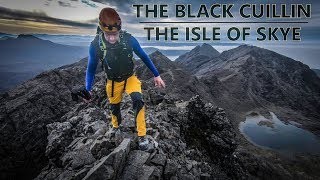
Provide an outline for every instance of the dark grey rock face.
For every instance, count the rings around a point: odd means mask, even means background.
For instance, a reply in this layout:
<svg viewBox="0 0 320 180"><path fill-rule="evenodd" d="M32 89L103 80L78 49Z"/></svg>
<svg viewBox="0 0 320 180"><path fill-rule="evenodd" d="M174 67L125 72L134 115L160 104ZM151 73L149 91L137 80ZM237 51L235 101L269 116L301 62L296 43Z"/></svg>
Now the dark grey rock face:
<svg viewBox="0 0 320 180"><path fill-rule="evenodd" d="M202 65L205 64L212 59L218 57L220 54L217 50L212 47L211 45L205 43L201 46L197 46L189 52L186 53L178 57L175 61L177 63L183 66L184 67L193 74L193 73L197 72Z"/></svg>
<svg viewBox="0 0 320 180"><path fill-rule="evenodd" d="M191 141L191 136L186 136L181 129L185 124L193 121L197 121L197 117L189 115L188 111L196 112L198 107L203 105L202 101L197 97L186 102L162 102L156 106L148 105L147 116L148 138L153 143L155 148L148 152L142 151L137 149L137 138L134 129L130 128L128 121L133 121L132 117L129 113L124 116L124 122L121 127L123 135L120 141L116 142L115 138L110 138L108 134L110 125L110 116L102 115L105 110L98 107L94 108L90 105L84 106L79 106L76 111L67 114L62 119L66 118L66 122L48 124L49 137L48 135L49 142L60 139L55 144L65 145L64 151L59 151L52 148L52 143L48 143L47 150L48 154L53 151L63 153L55 153L49 157L49 163L35 179L59 179L63 178L70 179L160 179L182 178L198 179L202 176L207 175L212 177L216 176L228 178L224 171L220 169L218 163L205 154L202 154L201 150L193 149L187 143L186 138ZM87 125L95 122L101 118L103 122L100 127L89 132L86 129ZM218 143L220 142L214 139L210 141L215 145L216 150L222 149L233 151L235 150ZM218 115L210 117L213 122L228 122L224 117ZM203 110L196 115L206 116L207 110ZM128 112L132 107L123 107L122 112ZM233 130L229 125L224 131L229 131L231 135ZM106 128L101 135L94 136L97 132L101 132L101 128ZM222 158L226 155L217 153L216 157ZM70 129L74 129L73 133L64 133ZM99 115L92 118L94 110ZM100 143L98 148L96 143L108 141L108 143ZM124 104L130 99L125 97ZM69 141L68 137L73 137L73 141ZM187 110L185 104L189 104ZM79 119L76 123L73 119ZM98 153L100 158L96 158ZM214 167L215 162L217 167Z"/></svg>
<svg viewBox="0 0 320 180"><path fill-rule="evenodd" d="M307 65L269 50L254 46L244 45L239 46L239 47L223 52L218 56L211 59L198 68L190 64L184 64L187 68L196 69L193 73L196 76L214 91L211 91L212 95L219 94L213 100L229 110L245 112L256 108L272 106L277 106L291 109L302 113L306 118L310 118L315 123L320 116L319 112L320 104L320 79ZM194 61L202 61L202 55L194 56ZM217 78L218 82L214 83Z"/></svg>
<svg viewBox="0 0 320 180"><path fill-rule="evenodd" d="M33 177L40 172L38 171L49 162L45 154L47 144L49 143L51 148L55 149L54 153L61 153L62 149L65 145L59 145L55 143L60 139L51 139L47 140L48 133L47 128L49 129L52 134L59 135L69 134L74 130L69 128L71 124L51 124L48 128L46 125L56 122L62 122L61 117L71 110L75 102L71 102L70 91L73 87L84 83L85 70L86 66L86 59L77 63L47 72L41 73L33 79L0 96L0 124L1 128L0 135L0 152L1 160L0 171L5 173L0 173L2 178L28 178ZM62 126L61 131L54 131L55 126ZM66 139L71 141L73 137L66 137ZM50 156L51 154L46 154Z"/></svg>
<svg viewBox="0 0 320 180"><path fill-rule="evenodd" d="M208 149L207 149L212 159L219 161L219 157L230 156L234 151L236 147L235 134L232 128L231 122L226 118L226 115L223 109L215 107L211 104L205 104L201 101L199 96L195 96L190 101L187 107L187 118L184 123L183 128L186 139L189 143L205 147L206 145Z"/></svg>
<svg viewBox="0 0 320 180"><path fill-rule="evenodd" d="M145 81L142 85L143 89L145 89L152 98L153 103L157 104L162 101L161 96L164 96L166 94L171 94L173 98L185 100L189 100L193 96L196 94L201 94L204 99L211 99L211 94L206 91L210 91L207 86L197 78L193 76L188 72L183 69L180 65L170 60L158 51L151 54L150 57L160 73L162 78L166 83L166 88L164 89L153 88L154 86L153 76L149 69L144 65L142 61L136 61L136 73L138 77Z"/></svg>
<svg viewBox="0 0 320 180"><path fill-rule="evenodd" d="M105 80L102 73L98 72L93 90L93 102L88 104L71 102L70 88L84 84L85 66L85 60L78 63L41 74L34 79L3 95L0 102L1 136L1 157L8 157L1 159L1 179L7 179L20 178L29 179L33 178L38 179L214 179L292 179L300 172L288 171L283 167L251 154L237 144L235 130L227 116L225 110L216 106L217 102L208 103L222 94L213 95L211 91L218 93L224 92L221 81L217 77L211 81L200 80L186 72L179 66L169 60L158 51L150 55L162 73L162 78L167 82L167 87L164 91L154 88L152 76L141 63L137 62L137 74L143 81L143 96L146 106L147 137L154 147L147 152L138 150L131 100L129 96L124 96L121 108L123 115L123 121L121 127L122 133L121 137L111 137L111 119L105 93ZM208 88L206 82L214 84L219 87ZM310 178L307 174L300 174L299 178Z"/></svg>

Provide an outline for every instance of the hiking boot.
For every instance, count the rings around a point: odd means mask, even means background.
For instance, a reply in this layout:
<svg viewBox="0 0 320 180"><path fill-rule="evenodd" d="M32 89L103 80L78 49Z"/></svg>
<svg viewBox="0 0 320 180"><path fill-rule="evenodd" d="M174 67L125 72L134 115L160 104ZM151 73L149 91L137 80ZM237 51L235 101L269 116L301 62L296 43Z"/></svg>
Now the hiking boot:
<svg viewBox="0 0 320 180"><path fill-rule="evenodd" d="M139 145L139 149L145 151L146 149L147 151L149 146L149 142L148 138L145 137L147 136L139 136L138 145Z"/></svg>

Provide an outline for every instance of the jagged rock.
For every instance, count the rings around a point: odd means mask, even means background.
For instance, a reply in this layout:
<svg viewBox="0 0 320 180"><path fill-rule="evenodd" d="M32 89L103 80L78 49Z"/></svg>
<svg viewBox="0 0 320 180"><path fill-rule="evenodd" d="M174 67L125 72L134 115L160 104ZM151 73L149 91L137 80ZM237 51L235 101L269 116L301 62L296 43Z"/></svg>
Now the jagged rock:
<svg viewBox="0 0 320 180"><path fill-rule="evenodd" d="M92 108L88 108L86 111L88 112L85 114L84 113L83 119L84 117L84 121L91 122L95 122L99 120L102 121L106 121L106 117L104 113L104 111L102 111L96 107Z"/></svg>
<svg viewBox="0 0 320 180"><path fill-rule="evenodd" d="M72 179L75 180L82 180L86 175L90 169L86 168L82 169L78 172L76 173Z"/></svg>
<svg viewBox="0 0 320 180"><path fill-rule="evenodd" d="M88 165L92 164L96 160L90 151L89 147L85 146L83 148L70 152L66 153L61 159L62 159L62 164L64 168L70 167L73 169L78 169L84 166L84 165Z"/></svg>
<svg viewBox="0 0 320 180"><path fill-rule="evenodd" d="M161 174L160 170L156 167L155 166L151 166L143 165L141 169L140 168L139 173L137 179L142 180L152 180L159 179L161 178Z"/></svg>
<svg viewBox="0 0 320 180"><path fill-rule="evenodd" d="M167 179L171 179L175 174L176 176L177 168L178 164L173 160L169 159L167 159L167 161L164 171L164 178Z"/></svg>
<svg viewBox="0 0 320 180"><path fill-rule="evenodd" d="M35 180L48 179L52 180L57 178L59 175L63 173L64 169L60 168L53 168L55 169L50 169L47 171L42 171L35 179Z"/></svg>
<svg viewBox="0 0 320 180"><path fill-rule="evenodd" d="M150 89L148 93L149 94L149 98L152 104L155 105L159 104L160 103L164 100L165 93L157 91L153 90L155 89Z"/></svg>
<svg viewBox="0 0 320 180"><path fill-rule="evenodd" d="M87 174L83 179L85 180L94 179L114 179L117 177L118 173L121 173L123 168L125 164L124 165L127 156L130 151L130 143L131 143L130 139L126 138L122 142L116 149L107 156L104 157L100 159L98 164L97 164L92 168L90 170Z"/></svg>
<svg viewBox="0 0 320 180"><path fill-rule="evenodd" d="M155 165L159 165L164 167L166 163L166 159L165 155L161 154L157 154L152 158L151 163Z"/></svg>
<svg viewBox="0 0 320 180"><path fill-rule="evenodd" d="M179 175L179 179L188 180L193 180L196 178L194 176L187 174L181 174L183 175ZM200 178L201 180L201 177Z"/></svg>
<svg viewBox="0 0 320 180"><path fill-rule="evenodd" d="M48 144L46 150L46 155L53 160L56 160L53 162L57 163L58 167L62 163L58 161L60 156L61 156L64 151L66 146L68 146L70 142L71 144L72 138L71 134L73 133L72 129L72 125L68 122L61 123L57 122L47 125L49 137L48 135Z"/></svg>
<svg viewBox="0 0 320 180"><path fill-rule="evenodd" d="M61 180L70 179L74 176L74 172L69 170L66 170L64 171L60 174L54 179Z"/></svg>
<svg viewBox="0 0 320 180"><path fill-rule="evenodd" d="M190 143L193 143L199 145L198 143L200 142L200 146L205 146L205 144L208 144L207 149L208 153L211 154L212 158L217 160L224 159L226 155L230 156L234 151L236 147L235 138L235 134L232 127L231 122L227 119L225 114L222 109L215 107L211 104L204 104L201 100L199 96L195 96L195 97L191 99L187 107L187 115L188 119L185 121L186 125L183 129L186 136Z"/></svg>
<svg viewBox="0 0 320 180"><path fill-rule="evenodd" d="M103 165L99 164L98 163L98 167L93 167L97 169L91 169L88 173L83 179L83 180L87 180L88 179L93 180L114 179L115 173L113 168L111 167L113 166L106 166L102 164Z"/></svg>
<svg viewBox="0 0 320 180"><path fill-rule="evenodd" d="M204 180L209 180L211 178L210 175L211 174L205 173L203 174L202 175L201 173L200 178Z"/></svg>
<svg viewBox="0 0 320 180"><path fill-rule="evenodd" d="M144 151L138 150L133 150L135 151L131 151L128 158L126 167L125 167L121 176L120 179L137 179L139 174L137 173L140 169L148 160L150 156L150 153Z"/></svg>
<svg viewBox="0 0 320 180"><path fill-rule="evenodd" d="M84 132L85 134L89 134L93 136L94 137L99 137L97 136L105 134L108 128L108 126L105 122L100 120L97 120L93 122L89 124L87 124L84 128Z"/></svg>
<svg viewBox="0 0 320 180"><path fill-rule="evenodd" d="M78 124L82 119L82 117L78 116L73 116L75 117L71 117L68 121L69 122L74 126Z"/></svg>
<svg viewBox="0 0 320 180"><path fill-rule="evenodd" d="M96 159L99 159L104 156L108 155L108 154L112 151L110 150L115 148L115 141L114 143L111 139L103 138L100 140L98 140L98 139L94 141L90 148L91 152Z"/></svg>

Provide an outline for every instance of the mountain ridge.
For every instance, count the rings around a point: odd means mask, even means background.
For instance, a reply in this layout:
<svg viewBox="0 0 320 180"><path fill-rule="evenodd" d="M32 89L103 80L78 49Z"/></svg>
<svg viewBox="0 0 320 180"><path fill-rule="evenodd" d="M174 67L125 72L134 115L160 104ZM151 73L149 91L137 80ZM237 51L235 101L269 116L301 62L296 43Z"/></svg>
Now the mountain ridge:
<svg viewBox="0 0 320 180"><path fill-rule="evenodd" d="M218 177L222 179L291 179L295 177L303 179L310 179L318 177L316 173L300 173L305 172L295 160L291 167L287 164L288 160L276 158L270 160L262 156L249 152L244 144L238 144L237 127L229 117L228 111L233 108L220 108L224 101L242 104L231 89L240 84L225 83L235 79L236 75L223 81L217 76L211 74L198 78L189 71L185 71L181 65L171 61L160 52L156 51L150 56L167 84L167 89L159 89L154 87L153 76L140 60L135 62L137 75L142 81L143 97L147 106L147 123L149 138L157 146L155 152L145 152L137 149L134 124L130 98L125 94L121 109L124 114L124 121L122 127L125 136L120 141L110 138L110 116L107 110L109 105L105 94L105 78L100 67L96 75L93 90L93 100L91 104L86 104L82 102L72 102L69 91L74 87L84 85L87 57L76 63L41 73L31 80L24 83L0 96L0 126L3 130L0 134L0 145L5 148L1 153L1 157L14 157L1 159L0 171L7 173L1 175L8 179L16 178L16 172L20 173L19 178L54 179L75 179L114 178L121 172L129 177L136 178L194 179ZM269 155L271 151L262 151ZM117 177L124 180L124 176ZM127 157L122 159L118 157Z"/></svg>
<svg viewBox="0 0 320 180"><path fill-rule="evenodd" d="M218 78L224 85L230 89L230 95L235 94L236 98L241 97L236 94L247 94L248 91L252 93L242 97L243 102L252 103L248 99L255 99L259 101L267 101L282 106L288 106L295 109L304 109L305 114L311 113L315 118L320 116L316 113L319 106L320 96L319 92L320 86L320 80L312 70L306 65L301 62L292 59L272 51L254 46L242 45L238 47L227 51L222 52L220 56L213 58L201 66L202 68L192 74L201 79L209 79L213 77ZM196 56L192 58L196 60L203 58L200 56Z"/></svg>

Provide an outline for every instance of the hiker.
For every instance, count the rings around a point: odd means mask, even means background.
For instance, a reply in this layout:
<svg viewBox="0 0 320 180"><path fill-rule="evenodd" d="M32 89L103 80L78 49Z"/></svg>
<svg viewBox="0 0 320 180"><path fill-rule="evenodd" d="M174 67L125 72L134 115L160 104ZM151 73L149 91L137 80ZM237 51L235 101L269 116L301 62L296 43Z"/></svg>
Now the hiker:
<svg viewBox="0 0 320 180"><path fill-rule="evenodd" d="M98 62L100 60L107 77L106 88L106 92L110 103L111 117L113 129L112 130L114 134L119 134L120 132L119 126L121 122L120 102L122 101L122 95L124 91L131 97L135 114L135 118L139 141L138 140L140 150L147 150L149 142L146 136L145 107L144 102L142 98L141 83L140 81L134 73L133 52L139 57L152 72L154 76L154 82L156 87L165 87L165 83L161 78L158 71L149 57L140 46L137 40L129 33L121 29L121 18L115 10L111 8L103 8L99 15L99 25L96 38L90 43L88 63L86 74L86 90L90 92L93 83Z"/></svg>

